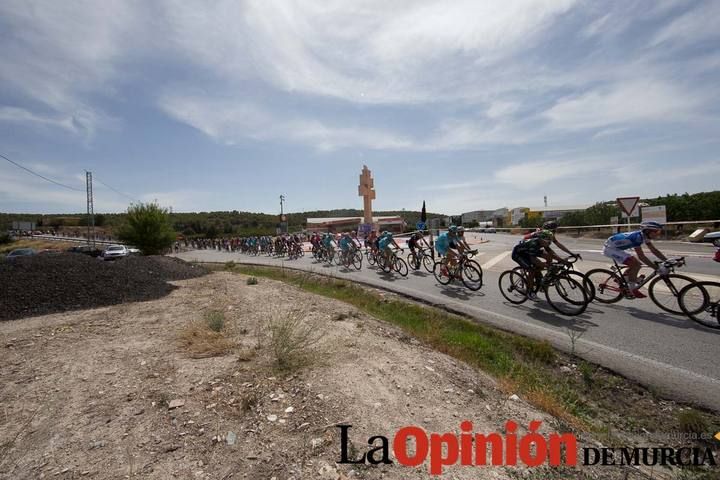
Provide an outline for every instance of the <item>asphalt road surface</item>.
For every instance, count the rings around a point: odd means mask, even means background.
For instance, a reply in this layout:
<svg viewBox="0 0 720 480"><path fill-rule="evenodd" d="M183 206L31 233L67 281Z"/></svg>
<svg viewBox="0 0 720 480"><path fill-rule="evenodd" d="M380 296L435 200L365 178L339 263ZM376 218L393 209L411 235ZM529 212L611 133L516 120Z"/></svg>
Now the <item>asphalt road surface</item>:
<svg viewBox="0 0 720 480"><path fill-rule="evenodd" d="M581 316L567 317L558 314L543 300L514 305L506 301L498 289L498 278L502 272L515 266L510 257L510 250L520 237L507 234L470 234L471 245L485 239L490 241L478 245L479 254L475 259L483 266L484 286L477 292L472 292L457 284L441 287L430 273L412 271L405 279L396 274L385 274L364 263L361 272L317 263L309 255L293 261L210 250L193 250L176 255L184 260L206 262L227 262L278 265L337 276L393 291L466 314L480 322L528 336L546 340L556 347L566 351L574 350L577 355L679 399L696 403L720 411L720 331L703 327L682 316L669 314L658 308L650 299L623 300L615 305L591 304ZM712 245L658 241L655 245L668 256L685 256L688 264L677 272L702 280L720 280L720 264L711 260L715 250ZM576 263L576 269L582 271L611 265L601 253L603 240L575 239L560 236L560 241L573 251L582 255L583 261Z"/></svg>

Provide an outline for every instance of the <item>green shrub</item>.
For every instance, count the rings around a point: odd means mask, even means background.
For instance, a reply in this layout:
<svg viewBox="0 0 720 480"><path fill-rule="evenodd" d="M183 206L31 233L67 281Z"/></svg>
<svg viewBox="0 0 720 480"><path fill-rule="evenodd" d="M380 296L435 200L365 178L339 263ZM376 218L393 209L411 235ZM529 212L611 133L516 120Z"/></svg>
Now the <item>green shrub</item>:
<svg viewBox="0 0 720 480"><path fill-rule="evenodd" d="M690 409L686 409L680 412L677 415L678 426L681 432L688 433L697 433L695 434L709 433L710 429L710 426L705 418L697 411Z"/></svg>
<svg viewBox="0 0 720 480"><path fill-rule="evenodd" d="M247 279L247 285L257 285L258 283L258 281L256 277L251 277Z"/></svg>
<svg viewBox="0 0 720 480"><path fill-rule="evenodd" d="M126 223L119 228L118 235L119 239L124 242L140 249L144 255L152 255L161 254L170 248L176 237L169 220L169 210L161 207L156 203L140 203L131 205L128 209Z"/></svg>
<svg viewBox="0 0 720 480"><path fill-rule="evenodd" d="M224 329L225 323L225 316L223 312L215 310L205 313L205 319L207 323L209 329L215 332L220 332Z"/></svg>

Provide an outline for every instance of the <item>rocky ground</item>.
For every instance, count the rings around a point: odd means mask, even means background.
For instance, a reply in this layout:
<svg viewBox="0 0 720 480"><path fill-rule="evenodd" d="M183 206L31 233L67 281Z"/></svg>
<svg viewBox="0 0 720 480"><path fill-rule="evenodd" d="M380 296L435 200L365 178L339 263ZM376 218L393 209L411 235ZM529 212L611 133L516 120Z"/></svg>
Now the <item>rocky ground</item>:
<svg viewBox="0 0 720 480"><path fill-rule="evenodd" d="M0 321L36 315L155 299L166 295L176 288L167 281L194 278L208 273L204 268L189 264L170 257L155 256L143 257L130 257L113 261L105 261L80 254L60 253L16 258L11 261L0 261Z"/></svg>
<svg viewBox="0 0 720 480"><path fill-rule="evenodd" d="M521 437L531 420L541 420L543 433L563 431L556 420L498 389L491 378L423 345L398 330L334 300L312 295L278 282L260 279L258 285L248 285L245 276L222 272L172 283L172 291L157 299L47 315L0 323L0 440L0 478L25 479L52 478L264 479L437 478L476 479L644 478L612 467L597 467L568 470L452 467L441 477L430 477L427 464L418 467L341 465L338 423L352 424L350 454L365 452L369 436L383 435L389 438L402 426L416 425L433 432L458 432L461 420L472 420L475 432L501 432L508 418L520 424ZM293 371L278 370L269 326L288 318L301 318L305 325L312 325L320 340L306 365ZM223 318L221 335L230 347L205 355L192 345L195 329L209 318ZM120 262L106 268L124 268Z"/></svg>

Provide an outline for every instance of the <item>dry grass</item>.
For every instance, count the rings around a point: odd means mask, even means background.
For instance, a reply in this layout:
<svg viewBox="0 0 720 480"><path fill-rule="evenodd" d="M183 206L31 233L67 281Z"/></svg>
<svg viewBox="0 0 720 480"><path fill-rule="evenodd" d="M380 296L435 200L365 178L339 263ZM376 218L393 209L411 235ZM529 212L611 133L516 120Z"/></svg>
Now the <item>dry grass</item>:
<svg viewBox="0 0 720 480"><path fill-rule="evenodd" d="M180 347L188 352L191 358L206 358L224 355L230 352L236 344L231 339L225 320L224 315L221 311L213 310L205 314L203 320L194 321L189 324L179 332L178 341Z"/></svg>
<svg viewBox="0 0 720 480"><path fill-rule="evenodd" d="M6 254L13 250L21 248L31 248L39 251L45 249L62 250L66 250L71 247L79 244L60 241L38 240L28 239L20 239L7 244L0 245L0 254Z"/></svg>
<svg viewBox="0 0 720 480"><path fill-rule="evenodd" d="M578 431L587 431L588 427L584 422L570 412L555 396L544 390L530 390L524 394L525 400L529 403L557 418L567 425Z"/></svg>
<svg viewBox="0 0 720 480"><path fill-rule="evenodd" d="M315 351L314 347L321 341L325 334L324 330L316 319L309 319L306 312L302 310L294 310L289 313L269 320L267 326L269 334L269 346L272 352L276 367L281 370L290 371L303 367L310 363L311 354Z"/></svg>

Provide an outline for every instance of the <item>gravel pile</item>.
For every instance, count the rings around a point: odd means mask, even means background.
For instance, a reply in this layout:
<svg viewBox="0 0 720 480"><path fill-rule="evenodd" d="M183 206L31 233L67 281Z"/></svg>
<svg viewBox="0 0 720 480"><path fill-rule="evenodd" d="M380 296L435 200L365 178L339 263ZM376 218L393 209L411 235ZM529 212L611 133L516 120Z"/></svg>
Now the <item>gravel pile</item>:
<svg viewBox="0 0 720 480"><path fill-rule="evenodd" d="M130 257L111 262L106 262L80 254L63 253L54 255L41 255L17 258L12 261L0 261L0 321L71 310L92 308L130 302L152 300L166 295L176 288L166 282L194 278L208 273L206 269L190 264L178 259L158 256L142 257Z"/></svg>

